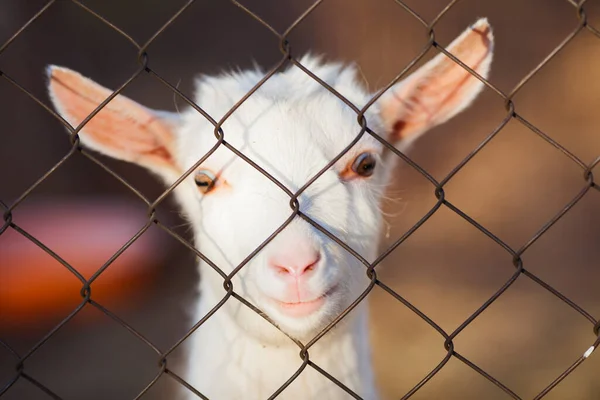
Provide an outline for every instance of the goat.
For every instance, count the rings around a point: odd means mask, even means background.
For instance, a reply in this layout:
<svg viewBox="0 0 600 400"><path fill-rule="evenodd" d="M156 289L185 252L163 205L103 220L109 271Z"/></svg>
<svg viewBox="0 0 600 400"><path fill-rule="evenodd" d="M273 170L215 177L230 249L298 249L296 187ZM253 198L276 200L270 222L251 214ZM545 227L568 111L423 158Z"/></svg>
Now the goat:
<svg viewBox="0 0 600 400"><path fill-rule="evenodd" d="M191 345L186 378L197 390L212 399L268 398L302 366L298 346L285 335L306 343L328 325L362 293L370 282L364 264L303 218L296 217L233 277L233 290L263 312L279 329L232 297L189 338ZM275 74L226 119L222 127L225 140L291 191L296 192L354 139L361 129L351 108L300 69L293 66ZM249 163L221 145L174 189L177 201L192 226L196 248L227 275L292 215L287 194ZM170 186L217 144L213 124L191 107L180 113L150 110L119 94L85 124L79 134L81 145L108 156L144 166ZM338 238L371 263L376 257L382 217L379 208L383 189L390 178L395 158L383 156L384 144L367 133L298 197L300 211ZM469 106L483 88L482 82L444 54L440 54L388 90L365 113L369 128L404 152L425 131L446 121ZM309 349L310 360L364 399L378 398L370 357L367 305L363 301ZM113 92L71 70L49 65L49 95L57 111L73 126L77 126ZM230 108L265 76L259 69L201 78L197 81L195 103L213 117L226 115ZM484 78L488 77L493 51L493 35L486 19L480 19L451 43L447 50ZM307 55L299 62L360 108L373 97L359 84L354 67L325 62ZM349 395L310 365L279 396L286 399L343 399ZM194 316L199 321L225 296L223 277L200 259L199 297Z"/></svg>

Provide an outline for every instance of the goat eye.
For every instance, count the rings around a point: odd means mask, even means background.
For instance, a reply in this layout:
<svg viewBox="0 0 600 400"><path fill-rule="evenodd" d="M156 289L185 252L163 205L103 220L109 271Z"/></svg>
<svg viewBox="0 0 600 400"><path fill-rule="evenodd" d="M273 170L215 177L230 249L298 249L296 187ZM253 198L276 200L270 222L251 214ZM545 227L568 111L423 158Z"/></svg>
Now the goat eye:
<svg viewBox="0 0 600 400"><path fill-rule="evenodd" d="M211 172L207 170L201 170L196 173L194 178L196 184L201 192L205 194L211 191L214 187L216 180L216 176Z"/></svg>
<svg viewBox="0 0 600 400"><path fill-rule="evenodd" d="M358 175L364 177L368 177L372 175L374 171L376 164L376 160L374 156L370 153L363 153L358 155L354 161L352 165L352 170Z"/></svg>

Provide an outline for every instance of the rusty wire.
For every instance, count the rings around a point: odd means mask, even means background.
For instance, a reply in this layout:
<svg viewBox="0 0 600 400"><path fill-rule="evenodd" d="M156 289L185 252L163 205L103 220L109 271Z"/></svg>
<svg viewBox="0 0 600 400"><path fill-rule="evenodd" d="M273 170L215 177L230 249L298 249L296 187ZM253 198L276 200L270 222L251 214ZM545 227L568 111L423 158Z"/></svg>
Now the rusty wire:
<svg viewBox="0 0 600 400"><path fill-rule="evenodd" d="M591 188L600 190L592 171L600 161L600 156L588 165L517 113L513 98L519 90L584 29L600 38L600 31L588 24L584 6L585 2L566 1L574 7L577 26L550 54L531 71L507 94L485 80L447 51L435 39L435 25L459 0L453 0L429 23L400 0L393 1L423 25L429 39L417 56L361 109L357 107L316 76L294 57L288 37L295 28L324 1L315 1L282 34L238 1L230 1L278 38L282 58L251 90L230 109L220 121L215 120L174 86L155 72L150 66L148 49L155 39L173 24L195 0L190 0L182 7L145 43L141 44L93 10L76 0L69 0L119 34L135 47L138 69L104 101L77 127L72 127L59 115L0 69L0 77L13 85L61 122L70 132L71 150L10 205L0 201L3 218L0 235L10 228L24 236L59 262L81 282L81 302L73 311L24 354L19 354L0 338L0 344L15 360L15 372L8 382L0 383L0 396L8 392L18 380L24 380L54 399L62 398L26 372L26 360L87 305L94 307L116 322L157 354L159 371L136 397L140 398L165 374L202 399L208 398L167 367L167 357L176 349L227 301L239 301L272 323L261 311L235 292L232 279L247 263L295 218L302 218L351 254L364 265L370 284L354 302L308 343L302 343L288 336L299 348L300 368L269 397L274 399L307 367L313 368L355 398L360 399L358 395L311 360L309 356L309 349L366 297L376 285L412 311L440 334L446 354L434 369L401 398L408 399L421 388L453 358L459 360L515 399L522 399L515 392L458 352L455 348L453 340L518 279L524 277L534 282L555 296L589 321L594 339L588 351L579 357L537 395L533 399L541 399L582 363L600 343L600 322L579 306L525 268L522 257L529 247L534 243L583 198ZM420 61L431 48L443 53L475 76L505 102L506 115L498 126L491 132L443 179L439 181L367 126L364 114L384 92L404 77L412 67ZM580 192L542 227L519 249L512 248L445 198L444 186L511 121L515 120L536 134L582 169L582 184ZM357 132L356 138L294 194L287 188L226 141L226 134L222 129L224 122L262 85L275 74L290 65L295 65L350 107L357 114ZM217 143L172 185L153 201L146 198L132 186L93 155L80 147L78 133L101 109L142 73L148 73L203 116L213 125ZM298 197L350 149L363 135L371 135L393 153L417 171L431 183L436 203L419 221L370 263L324 227L300 211ZM225 273L187 241L158 220L155 211L157 206L190 174L221 145L255 168L288 195L291 212L287 220L229 274ZM412 304L377 278L376 268L383 260L426 222L441 206L451 210L505 250L511 257L514 271L510 278L473 313L452 332L447 332ZM220 302L169 349L161 350L138 331L92 298L92 283L134 242L152 225L156 225L185 246L213 268L223 279L224 295ZM147 205L147 223L87 280L72 266L13 221L12 212L45 180L77 152L81 153L117 179ZM0 47L0 54L11 45L14 40L54 4L57 0L50 0Z"/></svg>

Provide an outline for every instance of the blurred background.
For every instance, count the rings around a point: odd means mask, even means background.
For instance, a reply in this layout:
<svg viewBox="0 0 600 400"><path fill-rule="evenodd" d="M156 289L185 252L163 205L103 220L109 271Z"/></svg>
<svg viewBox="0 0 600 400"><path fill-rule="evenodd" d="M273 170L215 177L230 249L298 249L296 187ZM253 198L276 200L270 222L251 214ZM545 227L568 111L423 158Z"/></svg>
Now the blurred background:
<svg viewBox="0 0 600 400"><path fill-rule="evenodd" d="M517 250L585 186L581 168L514 119L446 186L446 199ZM533 398L582 354L596 340L590 322L533 281L523 276L454 340L456 350L524 398ZM509 253L444 206L381 265L378 277L448 331L452 332L515 273ZM127 187L90 160L76 153L34 190L13 212L13 221L89 277L146 224L146 206ZM25 362L25 371L65 399L133 399L159 372L155 354L120 325L91 306L86 306ZM138 330L163 351L172 346L195 323L188 316L198 278L193 253L153 225L92 284L92 298ZM327 0L293 31L289 38L295 56L311 50L332 59L356 62L372 90L384 86L422 49L428 38L424 27L392 0ZM0 69L47 105L44 68L49 64L66 65L114 89L136 71L136 49L125 39L74 3L61 0L53 5L0 55ZM267 69L280 59L277 38L229 1L198 0L147 49L151 68L191 97L194 77L238 66L249 67L255 62ZM600 154L600 40L585 29L514 97L517 112L588 164ZM62 265L11 228L0 236L0 337L22 356L80 304L81 282ZM479 17L487 16L495 30L496 48L490 82L507 93L578 26L577 11L567 0L464 0L455 5L436 25L436 38L444 46ZM599 319L600 315L600 193L593 190L523 254L523 266ZM10 205L71 150L64 128L41 107L4 79L0 79L0 201ZM372 313L372 338L377 379L384 399L401 398L445 357L443 338L410 310L376 287L369 297ZM487 88L471 109L417 141L409 156L440 181L506 117L502 98ZM432 185L411 167L400 163L385 206L389 231L382 243L382 251L420 219L436 202ZM186 1L133 0L115 1L89 0L82 2L142 43L147 41ZM506 399L510 397L456 358L451 360L413 399ZM552 399L600 399L600 356L594 354L545 398ZM310 5L310 1L245 0L244 4L282 32ZM174 110L184 103L153 78L143 74L124 90L124 94L150 107ZM0 43L4 43L47 2L40 0L1 0ZM99 156L100 160L151 200L163 191L159 182L140 168ZM170 198L159 206L158 218L188 240L191 236ZM1 399L45 399L49 396L21 378ZM178 383L163 375L144 399L178 399ZM428 22L446 6L447 0L405 1ZM0 388L12 378L15 362L10 352L0 346ZM598 22L600 3L591 0L584 5L590 25ZM169 366L180 372L186 349L180 347L169 359Z"/></svg>

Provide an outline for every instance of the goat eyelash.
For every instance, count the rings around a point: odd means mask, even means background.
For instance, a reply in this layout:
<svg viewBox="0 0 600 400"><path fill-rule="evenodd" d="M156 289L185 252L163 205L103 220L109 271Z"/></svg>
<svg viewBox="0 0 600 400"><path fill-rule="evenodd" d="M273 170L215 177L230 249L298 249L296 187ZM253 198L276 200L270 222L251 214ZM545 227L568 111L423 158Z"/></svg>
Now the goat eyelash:
<svg viewBox="0 0 600 400"><path fill-rule="evenodd" d="M375 173L376 165L380 162L380 158L376 151L370 150L365 150L356 155L348 162L343 170L339 174L344 181L349 181L357 179L368 179Z"/></svg>
<svg viewBox="0 0 600 400"><path fill-rule="evenodd" d="M218 178L212 171L205 169L200 169L195 173L194 180L198 188L203 194L207 194L212 191L217 183Z"/></svg>

